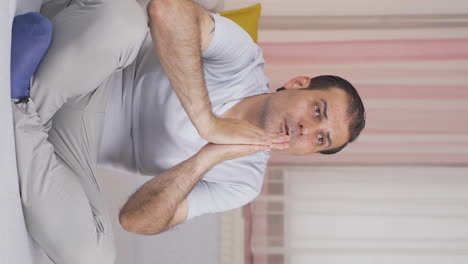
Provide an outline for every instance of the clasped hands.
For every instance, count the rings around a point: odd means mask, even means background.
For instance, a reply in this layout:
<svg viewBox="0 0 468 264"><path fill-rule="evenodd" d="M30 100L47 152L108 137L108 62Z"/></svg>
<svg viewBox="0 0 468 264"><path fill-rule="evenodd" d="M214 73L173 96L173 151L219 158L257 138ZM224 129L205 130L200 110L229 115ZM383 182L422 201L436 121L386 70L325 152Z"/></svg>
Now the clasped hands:
<svg viewBox="0 0 468 264"><path fill-rule="evenodd" d="M268 131L251 124L246 121L229 118L220 118L213 115L209 121L202 128L198 129L200 136L209 142L197 153L204 156L207 161L213 166L218 163L262 151L267 151L275 149L285 149L289 147L289 136L282 134Z"/></svg>

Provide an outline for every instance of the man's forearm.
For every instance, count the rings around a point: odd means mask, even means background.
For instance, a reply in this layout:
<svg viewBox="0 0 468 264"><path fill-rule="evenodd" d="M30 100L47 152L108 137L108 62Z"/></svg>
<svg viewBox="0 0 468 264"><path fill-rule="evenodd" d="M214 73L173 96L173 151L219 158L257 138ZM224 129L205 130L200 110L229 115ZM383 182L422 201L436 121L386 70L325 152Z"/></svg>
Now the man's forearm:
<svg viewBox="0 0 468 264"><path fill-rule="evenodd" d="M201 137L209 142L219 144L243 144L270 145L286 142L290 140L275 132L268 131L244 120L238 120L227 118L219 118L213 114L205 82L202 64L201 52L209 46L214 35L213 31L215 24L211 13L189 0L152 0L148 6L149 22L152 38L165 72L184 109ZM224 58L223 63L229 63L230 59Z"/></svg>
<svg viewBox="0 0 468 264"><path fill-rule="evenodd" d="M171 226L171 222L179 205L183 201L194 186L211 167L213 165L204 162L197 154L189 159L170 169L165 171L158 176L147 182L134 193L120 212L120 221L123 227L132 232L146 234L154 234L165 230Z"/></svg>
<svg viewBox="0 0 468 264"><path fill-rule="evenodd" d="M200 7L188 0L153 0L148 7L149 19L149 23L152 37L162 65L171 83L172 87L177 95L189 117L201 135L201 128L209 123L214 116L211 110L211 105L206 88L202 67L201 53L202 47L202 33L200 28L202 23Z"/></svg>

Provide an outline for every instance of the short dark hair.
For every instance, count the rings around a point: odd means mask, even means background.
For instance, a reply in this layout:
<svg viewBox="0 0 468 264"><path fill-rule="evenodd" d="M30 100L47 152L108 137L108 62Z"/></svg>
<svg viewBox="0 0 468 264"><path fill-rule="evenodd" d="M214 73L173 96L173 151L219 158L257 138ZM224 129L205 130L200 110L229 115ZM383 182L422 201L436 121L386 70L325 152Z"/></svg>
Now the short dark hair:
<svg viewBox="0 0 468 264"><path fill-rule="evenodd" d="M365 126L365 109L362 101L357 91L353 85L345 79L338 76L328 75L321 75L323 76L318 76L311 79L309 87L301 89L304 90L327 90L331 88L336 88L341 89L347 93L348 97L348 101L349 103L347 111L348 117L350 118L350 122L349 127L350 135L346 143L338 147L331 149L318 152L324 154L334 154L340 151L346 147L349 143L355 141ZM284 87L277 89L277 91L284 90Z"/></svg>

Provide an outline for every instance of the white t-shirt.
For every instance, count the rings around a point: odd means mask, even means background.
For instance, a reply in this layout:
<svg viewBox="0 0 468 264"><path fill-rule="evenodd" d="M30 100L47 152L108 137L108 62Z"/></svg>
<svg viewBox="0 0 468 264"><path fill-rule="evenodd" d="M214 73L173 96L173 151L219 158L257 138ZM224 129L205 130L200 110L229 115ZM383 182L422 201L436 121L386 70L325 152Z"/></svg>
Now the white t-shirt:
<svg viewBox="0 0 468 264"><path fill-rule="evenodd" d="M107 108L99 162L103 165L129 170L140 174L157 176L163 171L173 167L197 153L207 142L200 137L173 90L163 70L149 32L135 61L115 78L115 84L110 93ZM213 14L215 21L215 31L209 47L202 53L204 76L213 111L218 117L244 98L269 92L268 81L264 74L264 60L260 49L245 31L229 19ZM220 163L207 172L188 195L188 219L202 214L224 211L240 207L254 199L260 192L263 180L264 173L269 156L268 152L260 152L248 156Z"/></svg>

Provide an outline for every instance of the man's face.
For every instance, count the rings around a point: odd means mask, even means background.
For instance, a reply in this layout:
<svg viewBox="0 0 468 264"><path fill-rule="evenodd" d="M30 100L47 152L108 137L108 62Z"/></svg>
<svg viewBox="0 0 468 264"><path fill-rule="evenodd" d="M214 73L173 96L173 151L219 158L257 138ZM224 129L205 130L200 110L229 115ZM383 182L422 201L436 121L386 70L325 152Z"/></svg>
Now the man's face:
<svg viewBox="0 0 468 264"><path fill-rule="evenodd" d="M290 135L290 147L282 152L297 155L309 154L338 147L346 143L349 137L349 123L347 111L348 105L348 96L343 90L336 88L332 88L325 90L301 90L297 89L308 87L307 79L295 83L291 81L301 77L298 77L285 84L286 89L275 93L269 98L266 104L264 119L264 128L268 130Z"/></svg>

